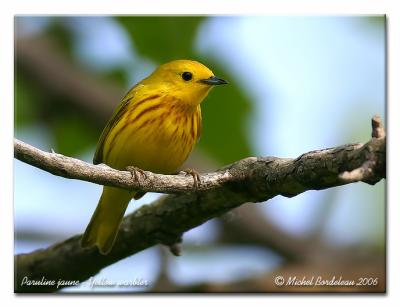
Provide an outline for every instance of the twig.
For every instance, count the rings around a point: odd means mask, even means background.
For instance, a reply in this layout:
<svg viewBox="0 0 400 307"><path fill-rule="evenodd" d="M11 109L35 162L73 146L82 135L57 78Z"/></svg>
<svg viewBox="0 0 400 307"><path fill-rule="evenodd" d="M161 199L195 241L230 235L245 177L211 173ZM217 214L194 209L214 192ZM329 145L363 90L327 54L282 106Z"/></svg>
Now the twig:
<svg viewBox="0 0 400 307"><path fill-rule="evenodd" d="M372 118L372 137L377 138L383 138L386 136L385 132L380 116L376 115Z"/></svg>

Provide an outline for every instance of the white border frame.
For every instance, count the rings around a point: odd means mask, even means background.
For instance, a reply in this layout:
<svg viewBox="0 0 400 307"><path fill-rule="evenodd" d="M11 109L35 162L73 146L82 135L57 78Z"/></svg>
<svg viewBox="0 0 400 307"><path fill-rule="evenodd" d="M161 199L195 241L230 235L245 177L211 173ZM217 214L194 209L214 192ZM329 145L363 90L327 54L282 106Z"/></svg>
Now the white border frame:
<svg viewBox="0 0 400 307"><path fill-rule="evenodd" d="M69 306L83 300L100 306L125 303L130 304L156 303L163 304L167 298L167 303L176 306L187 306L187 304L204 305L204 301L218 303L225 303L242 305L245 300L253 304L264 303L262 304L274 303L296 305L308 304L317 306L326 305L336 306L346 300L356 301L361 306L375 306L384 303L394 304L399 297L400 283L398 279L400 256L399 240L395 234L400 234L398 218L400 217L398 198L399 188L393 188L392 182L399 183L399 173L394 171L400 169L399 164L400 150L398 133L400 120L396 119L400 114L400 11L395 0L316 0L312 1L294 0L290 1L246 0L158 0L134 1L114 0L110 1L100 0L73 1L69 0L16 0L12 1L2 1L0 5L0 24L1 68L0 91L1 95L0 142L0 169L1 173L0 204L1 209L0 218L0 261L2 269L0 277L0 299L5 306L16 305L42 306L47 303ZM174 296L146 295L127 296L59 295L13 295L13 259L13 160L13 100L14 93L13 84L14 74L13 47L14 15L19 14L61 14L98 15L121 14L197 14L306 15L369 14L387 14L388 24L388 109L387 117L388 144L388 169L387 202L388 206L387 215L388 230L387 295L314 295L287 295L205 296Z"/></svg>

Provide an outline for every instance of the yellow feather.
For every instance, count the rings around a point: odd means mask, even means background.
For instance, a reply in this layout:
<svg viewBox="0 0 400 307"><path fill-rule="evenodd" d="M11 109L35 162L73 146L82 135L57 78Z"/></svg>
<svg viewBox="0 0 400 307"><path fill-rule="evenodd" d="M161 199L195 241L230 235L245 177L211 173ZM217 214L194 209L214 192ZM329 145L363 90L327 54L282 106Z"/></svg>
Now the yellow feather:
<svg viewBox="0 0 400 307"><path fill-rule="evenodd" d="M95 164L104 163L114 168L122 170L129 166L133 166L153 172L166 174L174 172L181 166L191 152L201 133L201 111L200 104L208 94L213 85L227 83L221 79L216 78L208 68L202 64L194 61L184 60L177 60L162 65L158 68L148 77L132 88L124 98L103 131L98 144L94 159ZM97 245L102 254L107 254L111 249L116 237L118 228L130 200L136 193L116 188L105 187L97 208L82 238L82 246L87 247Z"/></svg>

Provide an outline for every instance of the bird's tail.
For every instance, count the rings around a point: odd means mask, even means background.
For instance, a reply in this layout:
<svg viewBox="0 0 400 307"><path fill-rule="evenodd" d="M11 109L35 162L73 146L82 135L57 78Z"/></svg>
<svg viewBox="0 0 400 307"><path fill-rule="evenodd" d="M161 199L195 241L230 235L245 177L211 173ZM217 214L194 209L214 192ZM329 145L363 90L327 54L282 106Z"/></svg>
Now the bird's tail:
<svg viewBox="0 0 400 307"><path fill-rule="evenodd" d="M133 196L132 192L112 187L104 187L102 194L96 209L89 223L81 240L81 246L86 247L97 246L100 252L105 255L110 252L115 241L119 227L127 207L130 201Z"/></svg>

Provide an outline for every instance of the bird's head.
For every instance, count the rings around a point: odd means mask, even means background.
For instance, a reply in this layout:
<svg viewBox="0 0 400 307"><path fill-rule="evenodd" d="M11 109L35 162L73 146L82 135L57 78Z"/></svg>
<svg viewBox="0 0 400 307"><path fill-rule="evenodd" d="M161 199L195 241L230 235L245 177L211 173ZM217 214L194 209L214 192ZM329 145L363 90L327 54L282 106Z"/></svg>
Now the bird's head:
<svg viewBox="0 0 400 307"><path fill-rule="evenodd" d="M196 61L188 60L175 60L159 66L150 76L143 81L143 84L149 85L159 89L162 92L176 97L184 103L193 106L197 106L207 95L213 86L225 84L228 82L215 76L211 70L204 65Z"/></svg>

